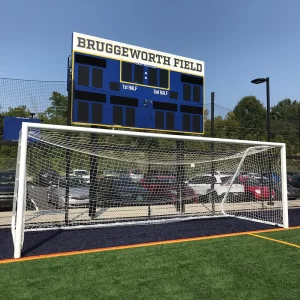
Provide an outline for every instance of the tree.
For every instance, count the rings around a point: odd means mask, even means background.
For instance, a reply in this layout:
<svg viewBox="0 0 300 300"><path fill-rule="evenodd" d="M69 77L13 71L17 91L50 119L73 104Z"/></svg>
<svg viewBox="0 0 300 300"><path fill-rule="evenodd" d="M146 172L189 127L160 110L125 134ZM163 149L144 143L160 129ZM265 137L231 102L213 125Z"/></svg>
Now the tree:
<svg viewBox="0 0 300 300"><path fill-rule="evenodd" d="M30 117L30 111L25 104L20 106L14 107L9 107L7 112L5 112L1 115L6 116L22 117L26 118Z"/></svg>
<svg viewBox="0 0 300 300"><path fill-rule="evenodd" d="M249 134L256 135L260 133L261 129L266 127L266 110L262 103L254 96L245 96L238 102L233 111L236 121L240 124L239 133L239 138L245 138Z"/></svg>
<svg viewBox="0 0 300 300"><path fill-rule="evenodd" d="M272 132L274 137L273 140L275 141L276 135L280 135L284 137L284 141L288 147L287 152L290 153L300 152L299 126L299 122L300 104L297 100L292 101L290 98L285 98L272 107L271 112L271 117L272 121L271 124Z"/></svg>
<svg viewBox="0 0 300 300"><path fill-rule="evenodd" d="M299 114L300 104L297 100L292 101L291 99L285 98L272 107L271 112L271 116L272 120L286 120L293 123L298 125L299 119Z"/></svg>
<svg viewBox="0 0 300 300"><path fill-rule="evenodd" d="M226 137L229 138L236 139L238 136L240 124L237 120L236 116L235 116L234 112L228 112L225 118L225 125L224 123Z"/></svg>
<svg viewBox="0 0 300 300"><path fill-rule="evenodd" d="M55 124L65 125L67 124L68 112L68 98L60 93L54 91L49 99L51 102L52 100L51 106L47 108L45 112L39 114L38 116L41 120L42 123L46 123Z"/></svg>
<svg viewBox="0 0 300 300"><path fill-rule="evenodd" d="M226 121L221 117L223 116L218 116L216 117L215 118L215 137L220 138L226 138L225 125Z"/></svg>

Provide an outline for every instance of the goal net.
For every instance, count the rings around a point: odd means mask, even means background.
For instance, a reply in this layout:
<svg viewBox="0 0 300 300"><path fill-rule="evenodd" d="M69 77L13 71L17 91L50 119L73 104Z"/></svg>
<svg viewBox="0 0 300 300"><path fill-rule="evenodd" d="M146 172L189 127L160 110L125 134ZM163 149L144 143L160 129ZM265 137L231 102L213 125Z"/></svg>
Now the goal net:
<svg viewBox="0 0 300 300"><path fill-rule="evenodd" d="M12 224L12 232L16 250L21 249L25 231L60 228L93 227L171 222L196 218L234 217L288 227L285 157L285 144L222 139L113 130L40 124L24 123L20 134Z"/></svg>

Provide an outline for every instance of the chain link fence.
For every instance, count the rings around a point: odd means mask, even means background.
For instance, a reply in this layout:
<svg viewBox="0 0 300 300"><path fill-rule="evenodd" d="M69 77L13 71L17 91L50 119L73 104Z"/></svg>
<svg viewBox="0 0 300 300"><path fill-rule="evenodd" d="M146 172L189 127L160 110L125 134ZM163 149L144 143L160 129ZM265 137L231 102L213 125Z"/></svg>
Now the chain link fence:
<svg viewBox="0 0 300 300"><path fill-rule="evenodd" d="M0 227L6 227L10 226L11 220L11 208L14 186L9 178L15 179L13 173L16 168L17 156L17 142L3 141L3 122L5 116L24 117L30 117L39 118L42 122L60 124L66 124L67 104L67 81L49 81L27 80L4 78L0 78L0 178L4 179L0 183L1 188L0 193ZM6 174L1 177L1 173Z"/></svg>
<svg viewBox="0 0 300 300"><path fill-rule="evenodd" d="M66 98L67 96L67 81L49 81L27 80L0 78L0 138L2 141L3 135L3 120L5 116L26 117L30 117L32 112L35 118L39 118L43 121L48 122L52 119L56 124L63 123L64 120L54 117L65 116L67 107L62 105L59 103L55 103L56 99L53 99L53 93L58 93Z"/></svg>
<svg viewBox="0 0 300 300"><path fill-rule="evenodd" d="M39 118L42 123L59 124L66 124L67 118L67 81L47 81L0 78L0 173L15 170L17 154L17 144L3 141L3 121L5 116L26 117L30 117L34 113L34 118ZM286 142L287 146L287 155L294 158L287 159L287 171L300 172L300 112L299 114L299 120L284 119L271 121L271 135L273 140L277 142ZM252 133L245 136L242 135L243 129L236 124L232 118L233 109L227 108L219 104L215 104L215 136L223 138L238 138L254 140L266 140L267 133L265 128L246 128ZM0 200L0 226L10 226L11 207L2 209ZM211 124L210 117L210 103L205 103L205 132L204 136L210 137L210 128Z"/></svg>
<svg viewBox="0 0 300 300"><path fill-rule="evenodd" d="M37 114L45 111L51 104L50 97L54 91L58 92L66 96L67 94L67 81L48 81L28 80L16 79L4 78L0 78L0 114L5 114L10 108L16 108L17 112L19 107L26 105L27 108L32 112Z"/></svg>

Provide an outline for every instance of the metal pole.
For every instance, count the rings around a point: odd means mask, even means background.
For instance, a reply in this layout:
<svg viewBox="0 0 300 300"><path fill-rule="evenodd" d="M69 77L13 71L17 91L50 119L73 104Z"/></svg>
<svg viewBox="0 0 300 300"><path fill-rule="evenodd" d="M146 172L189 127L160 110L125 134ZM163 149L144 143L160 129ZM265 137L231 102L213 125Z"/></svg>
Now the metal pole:
<svg viewBox="0 0 300 300"><path fill-rule="evenodd" d="M298 149L300 149L300 108L299 106L298 115Z"/></svg>
<svg viewBox="0 0 300 300"><path fill-rule="evenodd" d="M68 107L67 122L67 126L70 126L71 124L71 105L73 92L73 88L72 71L73 73L71 62L71 57L68 57L68 81L67 85L68 91Z"/></svg>
<svg viewBox="0 0 300 300"><path fill-rule="evenodd" d="M214 121L215 117L214 113L215 97L215 92L211 92L211 137L214 138L215 136ZM215 215L215 200L217 200L213 197L215 194L214 192L213 194L214 188L214 184L212 180L211 187L211 191L209 194L209 199L212 204L212 214ZM210 143L211 147L211 169L212 179L214 176L215 171L214 156L214 142L212 142Z"/></svg>
<svg viewBox="0 0 300 300"><path fill-rule="evenodd" d="M270 84L269 77L266 77L266 88L267 106L267 140L269 143L271 139L270 126ZM272 172L271 167L271 163L269 160L269 198L268 205L274 205L274 203L272 200L272 188L271 181Z"/></svg>
<svg viewBox="0 0 300 300"><path fill-rule="evenodd" d="M90 154L90 176L89 197L89 215L92 219L96 217L97 199L97 191L96 193L97 183L98 163L98 157L95 155ZM90 137L90 146L92 150L93 148L98 141L98 135L93 133L92 133Z"/></svg>
<svg viewBox="0 0 300 300"><path fill-rule="evenodd" d="M66 174L66 179L65 200L65 225L67 226L69 223L69 176L70 172L71 156L71 151L68 149L66 149L66 166L65 170ZM70 62L71 60L69 56L68 59L68 81L67 85L68 89L68 107L67 122L67 126L71 126L71 105L73 88L72 73L72 67ZM67 139L68 143L71 137L69 132L67 132Z"/></svg>
<svg viewBox="0 0 300 300"><path fill-rule="evenodd" d="M267 104L267 140L269 143L271 139L270 126L270 86L269 77L266 77L266 88Z"/></svg>
<svg viewBox="0 0 300 300"><path fill-rule="evenodd" d="M211 137L214 137L215 136L214 127L214 103L215 105L214 101L215 99L214 95L215 97L215 92L211 92Z"/></svg>
<svg viewBox="0 0 300 300"><path fill-rule="evenodd" d="M182 213L185 213L185 203L182 202L182 191L184 187L185 173L184 164L183 166L184 158L184 141L178 140L176 142L177 161L176 178L177 187L176 204L176 210Z"/></svg>

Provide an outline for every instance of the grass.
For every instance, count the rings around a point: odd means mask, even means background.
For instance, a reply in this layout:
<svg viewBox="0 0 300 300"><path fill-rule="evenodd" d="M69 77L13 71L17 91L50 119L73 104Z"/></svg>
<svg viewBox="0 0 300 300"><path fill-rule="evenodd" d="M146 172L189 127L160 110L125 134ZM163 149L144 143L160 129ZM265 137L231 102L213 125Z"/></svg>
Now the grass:
<svg viewBox="0 0 300 300"><path fill-rule="evenodd" d="M61 257L19 262L0 265L1 278L0 283L1 299L69 299L106 299L186 299L260 299L299 299L300 291L300 249L286 245L248 235L162 245ZM300 230L292 230L259 234L296 244L300 244Z"/></svg>

